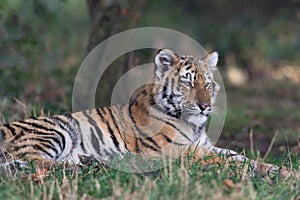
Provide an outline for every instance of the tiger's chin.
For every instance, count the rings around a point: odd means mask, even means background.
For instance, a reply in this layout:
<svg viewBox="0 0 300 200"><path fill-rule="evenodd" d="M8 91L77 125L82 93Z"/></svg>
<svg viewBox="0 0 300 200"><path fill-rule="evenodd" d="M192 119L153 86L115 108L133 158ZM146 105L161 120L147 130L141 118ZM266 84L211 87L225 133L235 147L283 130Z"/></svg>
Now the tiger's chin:
<svg viewBox="0 0 300 200"><path fill-rule="evenodd" d="M199 129L200 127L200 129L205 127L208 117L208 115L198 114L190 114L183 116L183 117L186 122L195 126Z"/></svg>

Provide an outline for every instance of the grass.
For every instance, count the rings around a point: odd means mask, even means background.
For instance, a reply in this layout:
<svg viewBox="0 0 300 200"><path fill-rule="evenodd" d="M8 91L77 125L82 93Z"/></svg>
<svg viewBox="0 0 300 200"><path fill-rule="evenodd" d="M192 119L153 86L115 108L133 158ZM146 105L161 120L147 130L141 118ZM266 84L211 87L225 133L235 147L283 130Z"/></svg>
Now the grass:
<svg viewBox="0 0 300 200"><path fill-rule="evenodd" d="M285 166L289 169L294 169L290 177L280 175L272 177L258 175L252 176L246 165L225 161L217 163L204 164L201 162L192 162L190 157L182 159L178 159L162 168L152 172L144 173L131 173L121 171L104 166L96 162L90 164L82 167L77 166L71 169L67 169L60 167L56 167L49 171L39 171L33 167L23 171L18 171L6 177L4 172L0 178L0 199L273 199L296 199L300 197L300 186L299 155L291 153L278 156L271 155L267 157L266 161L280 166ZM34 106L30 109L19 102L19 113L24 113L25 116L34 115L41 115L46 114L40 106ZM246 151L248 156L251 156L250 152Z"/></svg>
<svg viewBox="0 0 300 200"><path fill-rule="evenodd" d="M271 155L267 159L268 162L294 169L295 173L290 177L286 177L276 176L271 178L258 175L253 177L249 171L245 170L245 165L234 163L229 163L226 161L215 164L203 164L201 161L196 163L191 161L191 157L176 160L172 163L156 171L145 173L130 173L116 170L102 165L96 162L82 167L76 167L72 169L65 169L61 167L57 167L49 171L39 171L32 167L24 171L18 171L6 177L4 172L0 178L0 199L103 199L207 199L296 199L300 197L299 180L300 173L298 161L300 157L296 154L283 154L280 156L275 157ZM36 108L28 113L34 113Z"/></svg>
<svg viewBox="0 0 300 200"><path fill-rule="evenodd" d="M178 159L174 163L154 172L142 174L128 173L108 168L101 165L94 164L71 170L65 170L58 167L45 173L34 172L30 173L18 172L10 178L2 176L0 179L0 199L98 199L102 198L111 199L292 199L300 196L300 192L298 186L300 182L296 179L300 174L298 171L292 178L282 179L278 176L271 181L270 179L258 176L251 178L248 173L242 173L243 169L243 165L229 164L225 162L217 164L203 165L200 163L194 163L188 159ZM281 162L284 163L286 158L282 158ZM294 160L294 165L297 166L297 160Z"/></svg>

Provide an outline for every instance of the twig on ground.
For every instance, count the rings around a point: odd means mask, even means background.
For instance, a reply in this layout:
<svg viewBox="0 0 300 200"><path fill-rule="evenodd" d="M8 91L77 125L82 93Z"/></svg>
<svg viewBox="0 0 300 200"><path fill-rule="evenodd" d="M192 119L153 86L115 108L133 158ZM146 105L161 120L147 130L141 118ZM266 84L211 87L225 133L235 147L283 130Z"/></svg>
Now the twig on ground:
<svg viewBox="0 0 300 200"><path fill-rule="evenodd" d="M268 148L266 153L265 154L263 158L264 161L266 157L267 157L271 150L276 139L278 134L278 130L276 130L276 131Z"/></svg>
<svg viewBox="0 0 300 200"><path fill-rule="evenodd" d="M253 129L250 129L249 138L250 136L250 147L251 155L253 158L254 154L254 149L253 134Z"/></svg>
<svg viewBox="0 0 300 200"><path fill-rule="evenodd" d="M26 104L25 104L15 97L14 96L14 100L19 104L20 104L23 109L23 111L25 115L26 116L30 116L30 110Z"/></svg>

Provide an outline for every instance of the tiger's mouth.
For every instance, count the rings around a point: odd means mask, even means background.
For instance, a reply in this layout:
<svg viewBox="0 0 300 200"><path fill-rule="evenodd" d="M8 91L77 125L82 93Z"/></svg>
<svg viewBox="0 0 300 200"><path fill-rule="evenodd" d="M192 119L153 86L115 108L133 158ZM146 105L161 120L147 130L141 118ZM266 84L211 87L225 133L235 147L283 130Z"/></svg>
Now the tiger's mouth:
<svg viewBox="0 0 300 200"><path fill-rule="evenodd" d="M196 126L197 127L201 127L201 128L205 127L207 121L209 116L210 116L211 112L212 111L206 110L208 111L202 111L199 109L193 108L195 109L184 109L182 110L181 119L189 124L192 124Z"/></svg>
<svg viewBox="0 0 300 200"><path fill-rule="evenodd" d="M182 113L185 115L190 116L194 115L192 116L203 116L208 117L212 112L212 107L210 106L204 109L203 110L198 107L194 105L189 104L187 105L183 105L183 108Z"/></svg>

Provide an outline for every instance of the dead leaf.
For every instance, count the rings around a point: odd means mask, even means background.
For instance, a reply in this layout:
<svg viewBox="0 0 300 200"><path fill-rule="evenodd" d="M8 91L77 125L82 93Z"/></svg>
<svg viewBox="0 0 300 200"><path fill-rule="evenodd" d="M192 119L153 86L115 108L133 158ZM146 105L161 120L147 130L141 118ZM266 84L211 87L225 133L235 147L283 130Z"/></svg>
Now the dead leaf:
<svg viewBox="0 0 300 200"><path fill-rule="evenodd" d="M233 189L241 189L242 185L241 183L234 183L233 180L230 179L226 179L223 181L223 185L228 188Z"/></svg>
<svg viewBox="0 0 300 200"><path fill-rule="evenodd" d="M36 182L38 182L42 184L45 182L43 181L47 176L48 172L47 169L43 168L41 169L37 169L36 173L32 175L32 180Z"/></svg>
<svg viewBox="0 0 300 200"><path fill-rule="evenodd" d="M285 179L286 179L292 176L292 172L291 169L287 170L288 169L284 166L282 166L279 173L280 177L280 178Z"/></svg>
<svg viewBox="0 0 300 200"><path fill-rule="evenodd" d="M234 182L230 179L227 179L223 181L223 185L227 187L228 188L235 188L235 186Z"/></svg>

